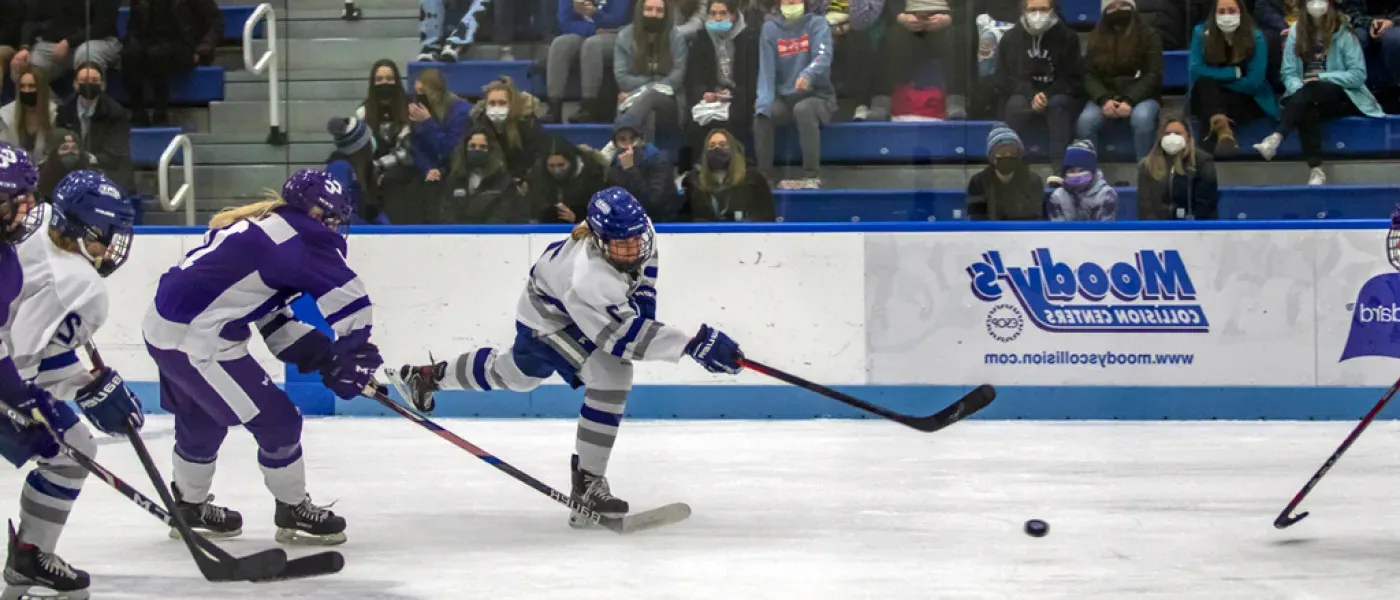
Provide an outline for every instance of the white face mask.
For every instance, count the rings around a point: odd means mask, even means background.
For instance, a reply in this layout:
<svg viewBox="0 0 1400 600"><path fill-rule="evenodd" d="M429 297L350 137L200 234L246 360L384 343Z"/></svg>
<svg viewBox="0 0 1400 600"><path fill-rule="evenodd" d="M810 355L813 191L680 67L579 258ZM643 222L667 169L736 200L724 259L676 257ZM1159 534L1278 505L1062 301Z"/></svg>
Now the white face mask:
<svg viewBox="0 0 1400 600"><path fill-rule="evenodd" d="M1328 0L1309 0L1306 4L1306 12L1314 18L1321 18L1327 14L1329 8L1329 4Z"/></svg>
<svg viewBox="0 0 1400 600"><path fill-rule="evenodd" d="M1034 33L1041 33L1047 30L1052 24L1051 20L1052 18L1050 13L1036 12L1038 13L1027 13L1025 16L1025 22L1027 29Z"/></svg>
<svg viewBox="0 0 1400 600"><path fill-rule="evenodd" d="M1184 150L1186 146L1186 140L1182 135L1174 133L1169 133L1164 135L1160 143L1163 151L1170 155L1175 156Z"/></svg>
<svg viewBox="0 0 1400 600"><path fill-rule="evenodd" d="M494 123L501 123L508 117L509 109L508 107L487 107L485 112L487 117Z"/></svg>
<svg viewBox="0 0 1400 600"><path fill-rule="evenodd" d="M1228 34L1232 33L1237 30L1240 24L1241 17L1237 14L1218 14L1216 17L1216 22L1221 31Z"/></svg>

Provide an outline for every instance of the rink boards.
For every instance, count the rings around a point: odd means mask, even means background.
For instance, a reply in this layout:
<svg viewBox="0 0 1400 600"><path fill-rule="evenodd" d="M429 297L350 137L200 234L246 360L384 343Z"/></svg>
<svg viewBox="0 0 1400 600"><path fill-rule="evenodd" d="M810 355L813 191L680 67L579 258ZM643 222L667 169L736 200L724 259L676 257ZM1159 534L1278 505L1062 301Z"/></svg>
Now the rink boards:
<svg viewBox="0 0 1400 600"><path fill-rule="evenodd" d="M1400 277L1387 261L1385 221L1060 224L679 225L661 227L658 319L691 330L706 322L731 334L751 357L902 410L931 412L980 382L998 385L1002 396L986 413L989 417L1058 419L1357 418L1400 373ZM548 244L565 236L568 228L420 227L359 228L349 236L349 261L367 284L374 304L374 339L390 364L451 358L475 346L508 346L514 336L514 311L530 267ZM685 358L678 364L639 363L628 415L645 418L794 418L860 416L850 409L750 372L737 377L712 375ZM156 372L141 343L140 325L161 274L202 242L202 230L181 228L140 229L128 264L110 278L111 315L97 339L107 361L121 370L152 407L156 404ZM577 414L580 394L561 385L547 385L532 393L443 393L437 413L445 416L568 417ZM254 351L307 414L380 414L371 401L338 402L316 381L286 370L257 341ZM311 320L319 318L301 302L298 313Z"/></svg>

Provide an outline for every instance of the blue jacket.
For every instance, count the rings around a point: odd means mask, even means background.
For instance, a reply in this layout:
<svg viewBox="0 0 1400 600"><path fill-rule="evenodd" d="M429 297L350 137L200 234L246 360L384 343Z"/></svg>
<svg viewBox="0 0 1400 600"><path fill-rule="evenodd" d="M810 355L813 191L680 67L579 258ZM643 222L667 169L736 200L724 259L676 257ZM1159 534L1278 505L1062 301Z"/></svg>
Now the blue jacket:
<svg viewBox="0 0 1400 600"><path fill-rule="evenodd" d="M1189 71L1192 84L1198 79L1208 77L1224 83L1227 89L1252 96L1264 112L1271 117L1277 119L1279 115L1279 107L1275 94L1265 78L1267 70L1267 43L1260 30L1255 29L1253 33L1255 48L1247 63L1240 65L1216 66L1204 63L1206 24L1196 25L1191 41ZM1243 73L1237 78L1235 71L1238 66Z"/></svg>
<svg viewBox="0 0 1400 600"><path fill-rule="evenodd" d="M586 38L594 35L599 28L606 29L619 30L631 22L632 0L592 0L598 10L591 19L585 18L573 10L573 0L558 0L557 18L560 34L575 34Z"/></svg>
<svg viewBox="0 0 1400 600"><path fill-rule="evenodd" d="M449 113L440 120L434 117L412 125L412 144L415 164L422 174L434 169L440 170L445 178L451 161L452 153L465 136L469 122L469 115L472 104L466 101L452 103Z"/></svg>
<svg viewBox="0 0 1400 600"><path fill-rule="evenodd" d="M1318 75L1319 80L1335 84L1343 88L1352 102L1363 115L1379 119L1385 116L1376 99L1366 86L1367 68L1361 47L1350 26L1344 18L1342 26L1333 34L1331 48L1326 57L1325 71ZM1303 88L1304 63L1295 53L1296 23L1290 30L1283 49L1282 75L1285 86L1285 98Z"/></svg>
<svg viewBox="0 0 1400 600"><path fill-rule="evenodd" d="M789 21L780 15L770 16L763 25L760 44L757 95L755 114L759 116L771 116L771 106L775 96L792 97L789 102L795 102L809 96L819 97L835 103L836 95L830 79L833 56L833 44L829 25L824 15L808 13L796 21ZM798 77L806 77L811 85L806 92L798 92L795 88Z"/></svg>
<svg viewBox="0 0 1400 600"><path fill-rule="evenodd" d="M353 167L347 160L340 158L328 163L325 170L347 191L356 210L352 215L351 224L358 225L368 224L385 225L391 224L386 213L377 210L373 221L365 221L363 216L366 212L364 204L363 190L355 175Z"/></svg>

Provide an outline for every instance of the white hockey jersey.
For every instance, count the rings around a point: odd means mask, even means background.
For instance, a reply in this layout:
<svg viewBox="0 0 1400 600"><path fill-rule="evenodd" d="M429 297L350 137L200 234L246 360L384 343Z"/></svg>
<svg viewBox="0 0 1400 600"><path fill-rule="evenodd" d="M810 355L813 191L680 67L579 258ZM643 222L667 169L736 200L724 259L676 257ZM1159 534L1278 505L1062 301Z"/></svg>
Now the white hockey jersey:
<svg viewBox="0 0 1400 600"><path fill-rule="evenodd" d="M80 254L63 250L54 245L48 233L52 205L42 203L34 208L43 212L43 226L17 247L24 278L20 299L12 309L7 336L19 374L47 391L57 399L66 401L74 399L78 390L92 381L93 377L78 359L76 350L84 345L103 324L108 314L108 298L104 282L93 266Z"/></svg>
<svg viewBox="0 0 1400 600"><path fill-rule="evenodd" d="M658 256L655 252L637 274L625 274L613 267L591 241L570 238L549 245L531 270L529 282L519 302L517 320L543 335L554 333L573 323L603 350L626 360L660 360L678 362L691 335L680 329L640 315L630 299L638 291L655 294Z"/></svg>

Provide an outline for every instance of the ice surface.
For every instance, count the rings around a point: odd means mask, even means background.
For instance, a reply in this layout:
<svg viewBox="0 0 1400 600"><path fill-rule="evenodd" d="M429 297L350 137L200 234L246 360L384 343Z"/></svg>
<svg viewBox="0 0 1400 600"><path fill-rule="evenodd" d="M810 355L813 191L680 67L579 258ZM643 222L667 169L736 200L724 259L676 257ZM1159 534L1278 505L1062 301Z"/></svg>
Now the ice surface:
<svg viewBox="0 0 1400 600"><path fill-rule="evenodd" d="M304 440L312 493L349 519L348 568L338 576L274 584L210 584L201 579L181 544L167 538L165 528L94 478L89 480L60 547L61 555L93 573L95 599L241 598L356 599L460 598L739 599L873 598L1338 599L1393 598L1399 586L1400 520L1394 519L1400 424L1375 424L1304 504L1314 515L1286 532L1272 529L1271 520L1349 431L1353 423L1093 423L969 422L935 434L920 434L888 423L852 421L750 422L625 422L610 469L613 490L639 510L674 501L690 502L696 514L681 524L632 536L570 530L562 507L403 419L343 418L308 421ZM443 420L443 424L522 469L566 490L574 424L564 420ZM262 485L251 438L240 430L229 437L214 488L218 501L245 512L245 536L223 544L238 555L273 546L272 501ZM103 444L98 460L150 491L129 447L109 440ZM168 477L172 421L155 416L146 423L151 446ZM14 516L23 470L3 474L3 512ZM1034 540L1020 531L1029 517L1048 520L1050 536Z"/></svg>

